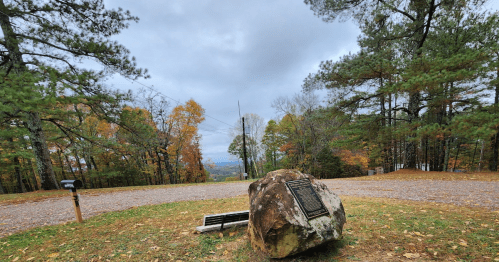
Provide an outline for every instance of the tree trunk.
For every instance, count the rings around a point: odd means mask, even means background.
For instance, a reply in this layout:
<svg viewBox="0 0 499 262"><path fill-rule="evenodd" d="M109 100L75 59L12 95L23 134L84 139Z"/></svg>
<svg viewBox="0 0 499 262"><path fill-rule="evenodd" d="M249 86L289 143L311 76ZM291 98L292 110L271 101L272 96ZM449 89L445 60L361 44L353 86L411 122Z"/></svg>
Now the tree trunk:
<svg viewBox="0 0 499 262"><path fill-rule="evenodd" d="M3 184L0 176L0 194L7 194L7 191L4 189Z"/></svg>
<svg viewBox="0 0 499 262"><path fill-rule="evenodd" d="M398 169L398 163L397 159L398 151L398 140L395 138L393 138L393 157L394 171L397 171ZM394 129L396 129L397 123L396 119L397 117L397 111L394 111L393 114L394 114L393 125ZM397 95L395 95L394 102L394 106L396 109L397 105Z"/></svg>
<svg viewBox="0 0 499 262"><path fill-rule="evenodd" d="M33 166L32 162L30 158L28 158L26 159L29 167L29 171L30 171L32 177L31 177L34 189L35 190L39 190L38 182L35 171L33 168Z"/></svg>
<svg viewBox="0 0 499 262"><path fill-rule="evenodd" d="M411 127L411 133L407 140L405 150L406 148L406 159L404 167L405 168L413 169L416 168L416 160L417 148L416 143L414 140L416 137L416 127ZM410 95L408 109L409 110L408 115L408 121L409 125L418 120L418 109L420 102L420 92L415 92Z"/></svg>
<svg viewBox="0 0 499 262"><path fill-rule="evenodd" d="M59 189L59 185L55 180L52 164L50 158L50 153L48 149L42 127L41 120L37 112L26 112L26 121L27 127L30 133L31 144L37 163L37 168L41 181L42 188L46 190L55 189ZM27 69L23 60L20 50L19 42L13 29L8 15L4 12L0 12L0 24L3 32L4 46L8 51L9 62L5 67L12 67L13 74L19 74L25 72ZM3 0L0 0L0 10L7 10Z"/></svg>
<svg viewBox="0 0 499 262"><path fill-rule="evenodd" d="M80 174L82 178L83 186L85 188L87 188L87 184L84 173L83 172L81 164L80 159L76 150L74 150L74 154L77 164Z"/></svg>
<svg viewBox="0 0 499 262"><path fill-rule="evenodd" d="M27 127L30 133L31 143L35 157L37 166L37 170L41 180L41 185L42 189L47 190L56 189L60 189L55 177L50 157L50 153L47 146L44 134L42 128L41 120L37 112L28 112L27 115Z"/></svg>
<svg viewBox="0 0 499 262"><path fill-rule="evenodd" d="M165 184L163 173L161 161L161 157L158 151L156 151L156 152L158 167L157 171L159 176L159 183L161 184Z"/></svg>
<svg viewBox="0 0 499 262"><path fill-rule="evenodd" d="M67 155L65 155L65 158L68 166L71 172L74 179L75 180L77 180L77 178L72 166Z"/></svg>
<svg viewBox="0 0 499 262"><path fill-rule="evenodd" d="M17 193L26 193L26 189L24 185L22 180L22 176L20 168L20 164L19 157L15 155L14 160L15 170L15 174L17 182Z"/></svg>
<svg viewBox="0 0 499 262"><path fill-rule="evenodd" d="M482 141L480 156L479 161L478 168L478 172L481 172L482 167L482 163L484 154L484 141Z"/></svg>
<svg viewBox="0 0 499 262"><path fill-rule="evenodd" d="M87 167L87 171L89 175L90 187L91 189L95 188L95 186L93 182L92 170L92 166L91 162L89 158L89 153L88 155L85 151L87 150L84 150L83 154L83 158L85 162Z"/></svg>
<svg viewBox="0 0 499 262"><path fill-rule="evenodd" d="M492 153L491 158L489 161L489 170L492 171L497 171L498 169L499 153L499 130L497 130L497 132L491 138L491 149ZM499 69L498 67L497 72L496 79L498 82L495 87L494 108L493 107L494 113L495 115L499 114Z"/></svg>
<svg viewBox="0 0 499 262"><path fill-rule="evenodd" d="M104 187L103 186L100 174L99 175L99 171L94 158L93 156L90 156L90 159L93 165L95 170L96 170L96 176L98 179L100 188Z"/></svg>
<svg viewBox="0 0 499 262"><path fill-rule="evenodd" d="M458 167L457 162L460 151L461 145L459 142L460 141L456 142L457 144L457 152L455 158L453 169L454 173L457 167Z"/></svg>
<svg viewBox="0 0 499 262"><path fill-rule="evenodd" d="M61 154L62 156L61 150L58 150L58 156L59 162L61 169L61 174L63 179L66 180L67 180L67 178L66 174L64 170L64 165L63 160Z"/></svg>
<svg viewBox="0 0 499 262"><path fill-rule="evenodd" d="M443 170L444 172L448 171L448 165L450 154L450 138L446 138L445 141L445 148L444 159Z"/></svg>

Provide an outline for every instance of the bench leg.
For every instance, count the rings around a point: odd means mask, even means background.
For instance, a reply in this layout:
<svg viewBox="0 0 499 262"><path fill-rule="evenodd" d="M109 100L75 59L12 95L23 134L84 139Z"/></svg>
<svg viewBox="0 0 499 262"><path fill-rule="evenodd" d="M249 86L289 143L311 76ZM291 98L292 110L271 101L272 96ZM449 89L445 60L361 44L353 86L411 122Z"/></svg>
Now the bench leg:
<svg viewBox="0 0 499 262"><path fill-rule="evenodd" d="M221 228L220 226L220 231L224 230L223 229L226 217L225 214L222 219Z"/></svg>

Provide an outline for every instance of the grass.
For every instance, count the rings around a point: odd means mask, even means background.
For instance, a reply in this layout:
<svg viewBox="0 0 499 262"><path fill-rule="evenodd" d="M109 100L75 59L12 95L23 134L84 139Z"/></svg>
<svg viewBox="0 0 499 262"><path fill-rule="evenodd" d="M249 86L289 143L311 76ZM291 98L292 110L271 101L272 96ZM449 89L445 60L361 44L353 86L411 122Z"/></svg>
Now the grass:
<svg viewBox="0 0 499 262"><path fill-rule="evenodd" d="M74 223L36 228L0 239L0 261L203 261L272 261L265 254L253 251L250 246L245 227L234 228L219 232L199 234L194 230L196 226L201 225L204 214L209 214L249 209L247 196L233 198L212 200L181 202L150 206L144 206L123 211L106 213L86 220L82 224ZM402 260L421 261L429 260L448 261L499 261L499 213L484 209L432 203L375 198L361 198L342 196L347 216L347 223L344 227L343 239L280 261L398 261Z"/></svg>
<svg viewBox="0 0 499 262"><path fill-rule="evenodd" d="M39 201L50 198L67 197L68 193L68 190L41 190L37 191L19 194L4 194L0 195L0 204L18 204L30 201L34 202ZM110 188L88 189L81 189L77 191L81 195L93 195L124 191L155 189L177 187L183 186L204 185L227 183L232 183L249 182L256 181L256 179L251 180L242 181L222 182L213 182L194 184L181 184L161 185L141 186L119 187Z"/></svg>
<svg viewBox="0 0 499 262"><path fill-rule="evenodd" d="M460 180L483 181L499 181L499 172L483 172L465 173L443 172L429 172L417 170L402 169L397 171L384 174L370 176L366 176L353 178L347 178L347 180L367 181L386 180L452 180Z"/></svg>

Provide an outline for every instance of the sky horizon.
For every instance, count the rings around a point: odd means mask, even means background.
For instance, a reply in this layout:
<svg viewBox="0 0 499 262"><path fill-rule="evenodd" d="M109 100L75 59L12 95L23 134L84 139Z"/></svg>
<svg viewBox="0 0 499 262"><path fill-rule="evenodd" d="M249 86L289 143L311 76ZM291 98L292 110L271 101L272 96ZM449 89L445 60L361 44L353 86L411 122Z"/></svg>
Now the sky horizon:
<svg viewBox="0 0 499 262"><path fill-rule="evenodd" d="M132 56L136 58L138 67L148 69L151 78L132 82L118 75L109 78L105 83L110 87L125 91L130 90L136 92L145 86L150 87L169 98L171 108L192 98L205 109L205 121L199 125L203 161L223 162L238 161L226 152L231 141L228 131L239 119L238 100L240 105L241 114L250 113L259 115L266 123L278 115L271 107L271 102L280 96L291 96L300 92L302 83L309 73L316 72L322 60L336 60L342 56L359 50L356 40L361 32L352 21L328 23L317 17L303 1L291 1L277 0L272 2L257 0L249 2L220 0L214 1L173 0L168 2L153 0L142 2L127 0L103 0L107 9L123 8L141 20L137 23L132 23L117 36L112 38L130 50ZM489 4L489 10L498 10L499 3L495 2Z"/></svg>

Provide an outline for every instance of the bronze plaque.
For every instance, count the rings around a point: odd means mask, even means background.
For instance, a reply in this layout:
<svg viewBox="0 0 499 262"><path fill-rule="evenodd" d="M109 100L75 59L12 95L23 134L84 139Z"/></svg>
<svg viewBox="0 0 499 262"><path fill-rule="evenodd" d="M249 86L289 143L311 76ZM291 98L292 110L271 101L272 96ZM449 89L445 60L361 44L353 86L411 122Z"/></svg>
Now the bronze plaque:
<svg viewBox="0 0 499 262"><path fill-rule="evenodd" d="M329 215L328 211L321 199L317 194L313 188L311 183L309 179L303 179L301 180L297 180L285 182L286 185L289 189L298 203L300 208L307 218L309 220L313 218L318 217L324 215Z"/></svg>

